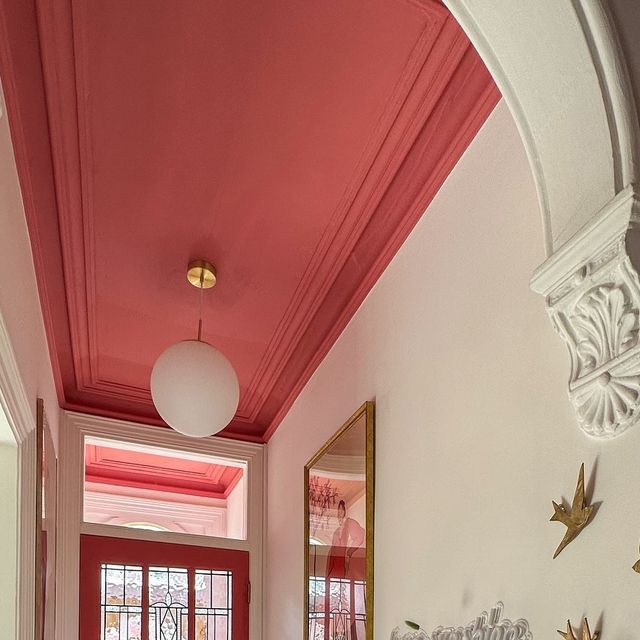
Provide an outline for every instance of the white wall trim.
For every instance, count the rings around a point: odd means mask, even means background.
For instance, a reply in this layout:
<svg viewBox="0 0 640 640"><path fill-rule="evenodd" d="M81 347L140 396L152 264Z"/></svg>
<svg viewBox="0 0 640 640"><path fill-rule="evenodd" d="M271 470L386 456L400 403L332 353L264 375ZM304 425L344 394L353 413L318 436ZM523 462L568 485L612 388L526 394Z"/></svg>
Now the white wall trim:
<svg viewBox="0 0 640 640"><path fill-rule="evenodd" d="M510 110L521 137L533 175L540 208L544 246L546 255L551 255L553 244L550 220L551 215L546 180L534 136L522 105L512 84L489 41L462 0L443 0L449 10L463 28L492 76Z"/></svg>
<svg viewBox="0 0 640 640"><path fill-rule="evenodd" d="M638 176L638 143L640 139L635 101L628 69L616 29L604 3L600 0L573 0L573 5L584 32L595 68L599 78L611 136L616 187L616 193L637 182Z"/></svg>
<svg viewBox="0 0 640 640"><path fill-rule="evenodd" d="M262 640L263 583L264 445L243 442L221 438L192 439L172 430L72 412L61 412L60 462L59 539L58 557L61 559L58 568L57 619L56 640L78 640L79 564L79 543L81 534L105 535L118 537L247 550L250 554L250 577L253 587L250 615L250 640ZM248 497L247 540L243 541L165 532L153 532L106 525L82 523L83 501L84 461L83 444L85 437L106 437L112 440L175 450L187 453L209 453L247 464L247 491Z"/></svg>
<svg viewBox="0 0 640 640"><path fill-rule="evenodd" d="M11 344L7 327L0 311L0 402L8 420L16 441L18 454L17 501L18 506L17 521L17 582L16 627L18 640L33 640L35 615L34 600L35 577L36 477L35 406L31 406L21 378L15 354Z"/></svg>
<svg viewBox="0 0 640 640"><path fill-rule="evenodd" d="M98 490L93 482L84 497L84 514L89 514L91 522L98 524L117 525L122 526L135 521L151 522L172 531L194 535L214 535L223 536L227 529L227 510L225 501L216 500L202 501L196 504L179 502L180 494L174 495L172 500L166 493L163 497L152 496L150 491L127 492L125 496L109 485L104 485ZM224 504L213 504L220 501Z"/></svg>
<svg viewBox="0 0 640 640"><path fill-rule="evenodd" d="M494 78L514 118L526 150L538 194L546 255L550 256L558 246L571 237L607 200L639 180L640 166L640 136L635 100L631 85L629 72L616 29L603 0L570 0L570 11L556 16L549 1L548 9L538 8L534 14L524 9L532 4L524 0L503 0L487 3L476 0L443 0L448 8L466 32ZM510 36L515 24L514 20L497 21L503 15L517 15L520 7L530 20L522 30L530 35L532 31L554 34L550 44L561 45L570 55L575 49L575 62L587 60L581 73L592 74L595 81L581 84L583 95L574 94L568 102L570 110L585 104L583 130L595 132L593 139L578 140L575 129L569 125L563 130L563 118L559 116L557 85L567 79L567 59L561 64L542 56L538 71L550 90L545 92L543 83L533 95L526 94L526 80L532 72L531 58L536 53L529 50L535 40L523 37L520 48ZM546 126L542 119L544 113L555 114L554 126ZM566 151L557 140L572 141L572 152ZM564 116L564 121L571 124L573 114L569 110ZM577 186L573 193L564 187L575 182ZM610 151L601 143L606 137L610 144ZM582 155L575 153L581 144L584 148ZM538 46L544 46L542 37Z"/></svg>

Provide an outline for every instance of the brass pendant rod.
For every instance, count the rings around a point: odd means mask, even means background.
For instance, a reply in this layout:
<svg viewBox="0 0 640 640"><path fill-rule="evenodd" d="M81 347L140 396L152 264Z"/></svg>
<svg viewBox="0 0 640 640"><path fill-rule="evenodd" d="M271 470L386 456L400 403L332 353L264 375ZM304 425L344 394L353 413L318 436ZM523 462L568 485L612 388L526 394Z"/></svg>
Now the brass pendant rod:
<svg viewBox="0 0 640 640"><path fill-rule="evenodd" d="M203 291L216 285L217 277L215 268L210 262L200 259L190 261L187 270L187 280L193 286L199 288L200 292L199 317L197 337L197 341L202 341L203 319Z"/></svg>
<svg viewBox="0 0 640 640"><path fill-rule="evenodd" d="M198 331L197 340L202 342L202 333L203 321L202 316L203 302L204 278L205 274L203 269L200 275L200 295L199 316Z"/></svg>

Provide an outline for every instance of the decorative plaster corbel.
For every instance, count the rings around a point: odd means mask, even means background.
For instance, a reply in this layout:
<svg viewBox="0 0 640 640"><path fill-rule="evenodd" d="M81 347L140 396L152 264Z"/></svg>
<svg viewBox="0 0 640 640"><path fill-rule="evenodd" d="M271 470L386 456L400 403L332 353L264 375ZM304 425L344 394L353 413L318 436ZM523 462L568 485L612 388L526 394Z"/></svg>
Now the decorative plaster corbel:
<svg viewBox="0 0 640 640"><path fill-rule="evenodd" d="M586 434L598 438L611 438L619 435L640 420L640 282L638 276L640 269L640 199L633 189L629 188L621 192L585 227L550 257L535 273L531 282L532 289L545 296L548 313L556 330L568 346L571 360L571 369L568 390L580 427Z"/></svg>

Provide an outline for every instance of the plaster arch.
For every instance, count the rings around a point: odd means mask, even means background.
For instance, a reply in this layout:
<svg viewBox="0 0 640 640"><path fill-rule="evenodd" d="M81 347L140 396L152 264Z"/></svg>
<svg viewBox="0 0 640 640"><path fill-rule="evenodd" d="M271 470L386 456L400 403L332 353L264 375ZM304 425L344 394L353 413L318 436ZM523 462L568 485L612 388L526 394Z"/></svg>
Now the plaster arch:
<svg viewBox="0 0 640 640"><path fill-rule="evenodd" d="M498 85L520 131L534 177L542 218L546 261L534 272L530 286L545 297L547 311L554 327L568 348L571 363L567 391L582 432L593 438L614 438L640 422L640 199L636 191L639 167L639 126L632 81L625 58L633 59L632 52L623 50L613 16L618 0L443 0L475 46Z"/></svg>
<svg viewBox="0 0 640 640"><path fill-rule="evenodd" d="M637 181L638 163L638 128L636 111L628 73L613 24L602 0L443 0L467 34L493 76L517 124L527 151L538 191L546 252L549 257L573 236L624 189Z"/></svg>

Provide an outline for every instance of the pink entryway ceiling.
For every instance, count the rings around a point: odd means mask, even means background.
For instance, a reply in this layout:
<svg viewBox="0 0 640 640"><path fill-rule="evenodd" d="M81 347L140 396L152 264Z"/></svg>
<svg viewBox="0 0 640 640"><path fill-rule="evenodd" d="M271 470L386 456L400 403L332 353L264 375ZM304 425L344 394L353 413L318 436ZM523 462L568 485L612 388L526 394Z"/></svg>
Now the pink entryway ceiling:
<svg viewBox="0 0 640 640"><path fill-rule="evenodd" d="M195 336L199 295L185 280L186 264L192 258L207 257L218 267L219 285L205 296L205 339L227 355L237 370L241 385L240 409L223 435L258 441L267 439L415 224L500 97L481 60L444 6L432 0L263 0L208 1L0 0L0 66L60 402L64 408L162 425L149 396L149 377L154 360L170 343Z"/></svg>
<svg viewBox="0 0 640 640"><path fill-rule="evenodd" d="M85 478L87 482L172 493L226 499L237 485L243 475L243 469L216 462L197 461L176 456L162 455L137 451L131 451L113 446L86 444L85 449Z"/></svg>

